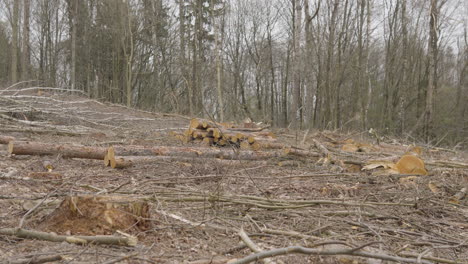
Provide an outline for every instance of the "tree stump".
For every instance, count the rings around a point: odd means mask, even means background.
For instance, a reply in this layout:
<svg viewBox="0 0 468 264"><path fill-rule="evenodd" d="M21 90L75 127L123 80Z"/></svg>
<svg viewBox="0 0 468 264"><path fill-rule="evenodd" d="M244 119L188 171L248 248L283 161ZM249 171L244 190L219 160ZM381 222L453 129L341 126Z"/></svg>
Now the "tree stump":
<svg viewBox="0 0 468 264"><path fill-rule="evenodd" d="M118 230L126 232L147 230L150 226L149 217L149 206L147 202L137 198L113 195L107 196L72 196L65 198L58 208L46 219L42 223L41 229L58 233L70 233L74 235L109 235Z"/></svg>

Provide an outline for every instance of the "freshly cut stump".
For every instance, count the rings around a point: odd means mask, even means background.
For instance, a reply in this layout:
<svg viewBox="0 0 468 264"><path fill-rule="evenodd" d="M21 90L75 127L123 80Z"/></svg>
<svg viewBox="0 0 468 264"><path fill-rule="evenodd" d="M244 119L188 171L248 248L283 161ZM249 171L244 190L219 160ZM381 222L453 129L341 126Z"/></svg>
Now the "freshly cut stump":
<svg viewBox="0 0 468 264"><path fill-rule="evenodd" d="M123 196L113 195L111 196L74 196L66 197L57 209L46 219L41 224L41 229L58 233L70 233L73 235L109 235L118 230L125 232L135 232L147 230L150 226L149 217L149 206L147 202L137 198Z"/></svg>

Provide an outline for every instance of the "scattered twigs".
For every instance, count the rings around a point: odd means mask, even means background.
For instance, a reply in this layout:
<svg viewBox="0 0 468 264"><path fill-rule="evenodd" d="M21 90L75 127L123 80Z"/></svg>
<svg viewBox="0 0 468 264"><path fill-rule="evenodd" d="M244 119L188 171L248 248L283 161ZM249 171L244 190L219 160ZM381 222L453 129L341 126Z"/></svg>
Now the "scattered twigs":
<svg viewBox="0 0 468 264"><path fill-rule="evenodd" d="M436 257L428 256L422 256L421 259L432 261L439 263L455 264L460 263L464 263L460 260L450 260ZM406 257L413 257L417 258L422 254L407 252L402 252L397 254Z"/></svg>
<svg viewBox="0 0 468 264"><path fill-rule="evenodd" d="M127 237L121 236L102 235L90 236L76 236L58 235L54 233L43 232L41 231L31 230L19 228L0 228L0 234L3 235L15 236L20 238L31 239L36 239L55 242L67 242L73 244L83 245L90 244L104 244L113 245L132 246L136 246L137 242L136 237L128 236Z"/></svg>
<svg viewBox="0 0 468 264"><path fill-rule="evenodd" d="M138 253L132 253L134 254L130 254L125 256L119 257L115 259L104 262L101 264L112 264L120 262L126 260L128 260L138 255Z"/></svg>
<svg viewBox="0 0 468 264"><path fill-rule="evenodd" d="M37 264L53 262L58 261L60 261L64 258L60 255L54 255L50 256L34 256L30 258L21 258L17 259L17 258L10 260L9 260L5 263L12 264Z"/></svg>
<svg viewBox="0 0 468 264"><path fill-rule="evenodd" d="M437 161L425 161L425 164L431 166L438 167L457 168L467 169L468 168L468 164L464 163L460 163L451 161L435 160Z"/></svg>
<svg viewBox="0 0 468 264"><path fill-rule="evenodd" d="M289 236L303 239L310 240L318 240L321 238L315 236L303 234L295 231L273 230L275 229L262 228L261 231L265 233L272 234Z"/></svg>
<svg viewBox="0 0 468 264"><path fill-rule="evenodd" d="M297 253L298 254L312 255L333 256L342 255L355 256L369 258L385 260L394 262L407 263L416 263L431 264L431 262L424 260L420 260L413 258L408 258L383 254L377 253L373 253L361 251L362 246L356 247L357 248L346 249L342 248L338 249L332 249L328 250L307 248L299 246L291 246L289 247L281 248L264 251L256 253L236 261L232 262L232 264L244 264L249 263L270 257L293 254Z"/></svg>
<svg viewBox="0 0 468 264"><path fill-rule="evenodd" d="M18 225L18 229L21 229L23 226L24 222L28 216L43 204L54 192L50 192L52 193L48 193L45 197L26 213L23 216L20 221Z"/></svg>

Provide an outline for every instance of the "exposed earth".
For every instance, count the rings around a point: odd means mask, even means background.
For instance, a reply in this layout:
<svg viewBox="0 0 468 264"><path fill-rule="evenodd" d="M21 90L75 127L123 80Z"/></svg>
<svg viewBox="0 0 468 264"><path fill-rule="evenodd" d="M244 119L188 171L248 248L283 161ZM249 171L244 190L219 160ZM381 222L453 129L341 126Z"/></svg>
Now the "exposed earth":
<svg viewBox="0 0 468 264"><path fill-rule="evenodd" d="M314 140L329 151L330 155L319 158L284 157L264 162L240 161L230 165L212 160L157 161L122 169L107 168L100 160L62 158L61 155L49 156L8 155L7 145L0 145L0 229L18 227L23 220L22 228L68 235L118 235L123 233L138 237L137 246L78 244L19 238L15 236L0 235L0 263L38 263L34 257L60 256L56 263L225 263L254 254L240 239L239 233L242 229L261 250L298 246L328 251L342 249L392 256L423 263L468 263L468 198L459 192L468 186L468 155L464 151L420 145L429 175L409 175L387 174L384 169L362 170L362 166L372 160L395 161L410 148L410 143L384 137L379 144L368 133L346 133L338 131L302 131L297 133L283 129L271 129L277 136L278 142L312 151L320 152ZM172 135L182 133L188 126L191 118L173 114L152 113L104 103L52 90L0 91L0 136L13 136L18 141L109 147L121 145L162 146L188 146ZM149 204L143 225L125 226L126 220L121 218L124 230L100 227L98 220L83 223L69 222L66 215L57 216L60 205L67 197L75 195L128 197L132 199L142 199ZM317 255L291 254L269 258L270 263L392 263L388 260L344 255ZM52 163L56 178L35 177L36 173L45 171L43 163ZM358 142L369 147L357 152L343 151L343 145ZM187 143L196 149L200 143Z"/></svg>

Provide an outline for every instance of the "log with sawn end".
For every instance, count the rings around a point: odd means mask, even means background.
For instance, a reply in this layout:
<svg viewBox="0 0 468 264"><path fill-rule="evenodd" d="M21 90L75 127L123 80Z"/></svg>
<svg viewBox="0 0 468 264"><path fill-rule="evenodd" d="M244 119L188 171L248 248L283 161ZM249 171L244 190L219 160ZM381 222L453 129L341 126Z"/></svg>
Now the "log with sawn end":
<svg viewBox="0 0 468 264"><path fill-rule="evenodd" d="M173 156L195 158L199 157L202 158L215 158L239 160L263 160L273 158L281 157L284 153L278 152L250 151L239 151L231 149L225 149L202 147L193 148L187 147L168 147L164 146L152 147L130 146L116 146L108 148L107 155L109 160L116 156Z"/></svg>
<svg viewBox="0 0 468 264"><path fill-rule="evenodd" d="M8 151L10 154L21 155L61 155L65 158L73 158L94 159L103 160L107 152L107 148L101 147L77 146L73 145L59 144L54 144L33 142L21 141L10 141L8 147Z"/></svg>
<svg viewBox="0 0 468 264"><path fill-rule="evenodd" d="M251 161L241 160L230 160L215 158L196 158L188 157L166 156L119 156L115 157L112 157L109 161L111 168L121 169L143 164L151 164L157 162L193 162L199 164L208 164L233 165L238 165L244 162L254 163L259 166L263 166L268 164L268 161L264 160L255 160Z"/></svg>
<svg viewBox="0 0 468 264"><path fill-rule="evenodd" d="M15 138L14 137L8 136L0 136L0 144L10 144L8 143L15 140Z"/></svg>

